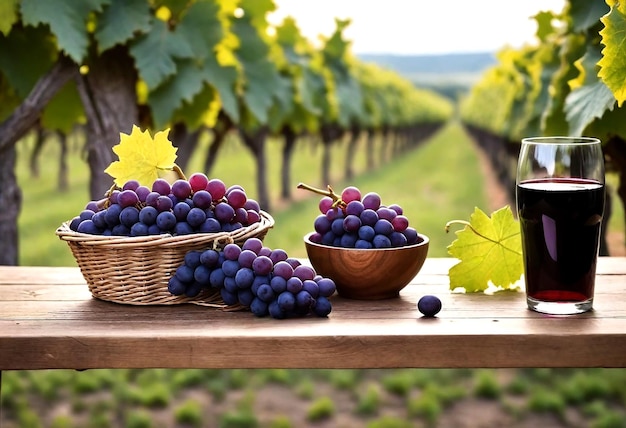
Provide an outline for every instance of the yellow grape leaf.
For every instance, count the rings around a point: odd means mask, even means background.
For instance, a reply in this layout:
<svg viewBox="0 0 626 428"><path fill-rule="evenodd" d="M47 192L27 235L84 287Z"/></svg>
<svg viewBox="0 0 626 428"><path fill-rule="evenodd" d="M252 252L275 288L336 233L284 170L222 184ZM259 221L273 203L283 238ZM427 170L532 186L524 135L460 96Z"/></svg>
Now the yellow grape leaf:
<svg viewBox="0 0 626 428"><path fill-rule="evenodd" d="M448 253L461 261L449 269L450 289L462 288L469 292L481 292L487 290L491 282L494 286L506 289L512 289L523 273L523 263L521 238L519 222L514 219L511 209L508 205L492 213L491 218L477 207L470 218L470 222L457 220L450 221L446 226L446 232L453 223L465 225L464 229L456 232L457 238L448 248Z"/></svg>
<svg viewBox="0 0 626 428"><path fill-rule="evenodd" d="M112 176L117 186L122 187L128 180L137 180L140 184L150 186L159 176L159 171L172 170L175 164L177 150L168 139L169 129L156 133L153 140L147 130L143 132L134 124L130 135L120 133L120 143L112 148L113 152L118 156L119 160L112 162L104 172Z"/></svg>
<svg viewBox="0 0 626 428"><path fill-rule="evenodd" d="M610 12L605 15L600 19L604 27L600 32L601 42L605 47L602 51L602 57L598 63L600 68L598 75L600 78L613 93L620 108L626 99L626 82L624 78L624 74L626 69L626 47L624 43L624 33L626 30L626 6L623 2L607 1L611 8Z"/></svg>

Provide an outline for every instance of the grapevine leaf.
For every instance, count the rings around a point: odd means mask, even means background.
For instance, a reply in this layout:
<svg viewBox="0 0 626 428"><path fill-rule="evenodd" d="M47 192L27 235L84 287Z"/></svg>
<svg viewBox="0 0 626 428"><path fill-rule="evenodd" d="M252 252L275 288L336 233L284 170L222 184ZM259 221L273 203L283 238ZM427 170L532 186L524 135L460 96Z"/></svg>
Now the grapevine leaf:
<svg viewBox="0 0 626 428"><path fill-rule="evenodd" d="M508 289L519 280L523 272L522 246L519 223L514 219L510 206L506 206L494 212L490 218L477 207L470 218L470 222L459 222L467 225L463 230L456 232L457 238L448 248L448 253L461 261L449 270L450 284L450 289L462 288L469 292L478 292L485 291L489 286L490 281L494 286ZM446 229L454 222L446 224Z"/></svg>
<svg viewBox="0 0 626 428"><path fill-rule="evenodd" d="M75 62L80 63L86 54L89 41L87 22L90 13L101 11L104 5L109 4L111 0L48 0L44 1L36 0L23 0L21 4L22 19L24 24L35 26L42 23L49 25L52 32L56 36L59 48L67 53Z"/></svg>
<svg viewBox="0 0 626 428"><path fill-rule="evenodd" d="M219 94L223 110L226 112L233 122L238 123L240 117L238 108L238 104L236 90L236 83L239 75L237 69L233 66L220 66L217 61L216 57L212 56L208 56L203 65L206 76L206 81L212 85Z"/></svg>
<svg viewBox="0 0 626 428"><path fill-rule="evenodd" d="M20 26L12 29L7 37L0 35L0 70L5 76L8 82L15 90L16 95L23 99L28 95L39 78L52 67L56 50L48 29L42 26L34 27L28 26L24 27Z"/></svg>
<svg viewBox="0 0 626 428"><path fill-rule="evenodd" d="M543 42L547 40L548 36L554 33L554 28L552 24L555 17L553 13L548 11L543 11L534 16L534 18L537 23L537 29L536 34L537 38Z"/></svg>
<svg viewBox="0 0 626 428"><path fill-rule="evenodd" d="M597 81L596 83L578 88L566 96L565 107L566 117L570 127L569 135L581 136L587 125L597 118L601 118L606 111L612 109L615 104L615 99L609 88L601 81Z"/></svg>
<svg viewBox="0 0 626 428"><path fill-rule="evenodd" d="M41 120L41 125L46 129L57 130L68 136L77 124L85 122L83 106L74 81L70 81L63 86L46 106L42 113Z"/></svg>
<svg viewBox="0 0 626 428"><path fill-rule="evenodd" d="M224 35L222 24L219 19L218 15L220 11L219 5L213 2L201 1L192 4L186 12L177 28L177 32L183 36L189 43L191 49L196 60L202 61L209 56L214 56L213 49L220 42Z"/></svg>
<svg viewBox="0 0 626 428"><path fill-rule="evenodd" d="M159 177L159 171L172 170L175 164L177 150L168 139L169 129L155 133L153 140L147 130L142 132L135 124L130 135L120 133L120 143L112 148L120 160L112 162L104 172L112 176L116 185L121 187L127 181L133 179L144 185L149 185Z"/></svg>
<svg viewBox="0 0 626 428"><path fill-rule="evenodd" d="M98 42L98 50L102 52L118 44L123 44L134 36L135 33L143 33L149 31L152 20L149 5L145 0L111 0L111 4L105 8L99 19L95 37Z"/></svg>
<svg viewBox="0 0 626 428"><path fill-rule="evenodd" d="M626 68L626 44L624 44L624 35L626 32L626 5L622 2L618 2L611 7L611 11L600 19L605 26L600 32L602 43L605 47L602 51L603 57L598 63L600 70L598 75L613 93L618 103L618 107L621 107L626 98L626 82L624 75Z"/></svg>
<svg viewBox="0 0 626 428"><path fill-rule="evenodd" d="M603 1L573 0L569 0L569 14L572 20L572 27L574 32L584 32L598 23L598 20L609 11L607 4Z"/></svg>
<svg viewBox="0 0 626 428"><path fill-rule="evenodd" d="M17 5L19 0L5 0L0 3L0 33L4 34L5 36L8 35L14 23L18 22Z"/></svg>
<svg viewBox="0 0 626 428"><path fill-rule="evenodd" d="M149 32L141 36L131 45L130 52L134 58L141 77L146 83L148 88L152 89L158 86L177 71L176 67L175 58L193 58L193 53L189 44L185 38L175 32L169 30L164 22L159 20L155 20Z"/></svg>

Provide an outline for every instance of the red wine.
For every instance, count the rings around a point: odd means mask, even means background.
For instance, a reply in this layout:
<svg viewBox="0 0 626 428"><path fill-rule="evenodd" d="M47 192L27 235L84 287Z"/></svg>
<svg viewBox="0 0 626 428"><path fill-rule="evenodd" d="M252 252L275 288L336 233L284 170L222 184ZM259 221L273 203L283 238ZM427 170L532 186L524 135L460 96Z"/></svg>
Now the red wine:
<svg viewBox="0 0 626 428"><path fill-rule="evenodd" d="M558 178L522 181L517 187L517 207L522 230L522 239L527 291L528 297L547 302L583 302L593 297L600 230L603 213L605 194L604 184L591 180Z"/></svg>

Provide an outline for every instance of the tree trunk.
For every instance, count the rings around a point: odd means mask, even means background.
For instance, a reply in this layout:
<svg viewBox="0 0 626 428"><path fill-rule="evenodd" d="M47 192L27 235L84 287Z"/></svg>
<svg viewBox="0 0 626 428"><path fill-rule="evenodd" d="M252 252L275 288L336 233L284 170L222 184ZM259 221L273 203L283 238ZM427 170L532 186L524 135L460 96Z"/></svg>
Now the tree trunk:
<svg viewBox="0 0 626 428"><path fill-rule="evenodd" d="M216 126L212 129L213 133L213 140L206 155L204 165L204 170L207 175L211 172L216 161L219 150L225 140L225 137L232 128L233 124L229 117L221 111L218 118Z"/></svg>
<svg viewBox="0 0 626 428"><path fill-rule="evenodd" d="M58 133L60 148L59 162L58 183L58 189L63 192L66 192L69 188L69 171L67 159L68 153L68 139L67 135L63 131Z"/></svg>
<svg viewBox="0 0 626 428"><path fill-rule="evenodd" d="M375 167L375 143L376 133L374 129L370 128L367 132L366 149L366 167L368 172L373 170Z"/></svg>
<svg viewBox="0 0 626 428"><path fill-rule="evenodd" d="M189 162L193 153L197 146L203 128L201 127L192 132L189 133L187 125L181 122L177 122L172 128L169 137L173 144L177 149L177 158L176 163L183 171L187 171ZM191 175L191 172L186 172L190 175Z"/></svg>
<svg viewBox="0 0 626 428"><path fill-rule="evenodd" d="M297 137L292 127L287 126L283 128L282 134L284 138L284 143L282 153L281 180L281 198L287 200L291 199L292 194L291 191L291 176L290 171L293 154L297 138Z"/></svg>
<svg viewBox="0 0 626 428"><path fill-rule="evenodd" d="M48 73L38 80L33 89L22 103L5 121L0 124L0 250L0 265L16 265L18 261L18 233L17 220L21 207L21 192L18 186L14 171L16 158L15 144L37 123L43 109L54 96L77 72L78 68L71 60L64 56L60 56L58 61Z"/></svg>
<svg viewBox="0 0 626 428"><path fill-rule="evenodd" d="M120 133L130 134L132 125L138 123L138 112L135 88L137 76L133 61L128 52L127 47L119 46L89 60L89 74L79 76L77 85L87 118L87 158L90 169L90 194L92 199L100 199L112 184L112 178L108 175L104 171L114 159L113 146L120 142Z"/></svg>
<svg viewBox="0 0 626 428"><path fill-rule="evenodd" d="M621 201L623 207L626 207L626 141L618 137L613 137L606 142L603 148L617 172L619 179L617 190L617 194ZM626 210L624 216L624 223L626 226Z"/></svg>
<svg viewBox="0 0 626 428"><path fill-rule="evenodd" d="M19 246L17 222L21 206L22 199L21 191L18 185L15 173L16 153L15 145L3 151L0 157L0 254L0 265L18 265Z"/></svg>
<svg viewBox="0 0 626 428"><path fill-rule="evenodd" d="M348 144L346 152L345 165L345 177L347 181L352 180L355 174L354 169L354 160L360 135L360 130L358 126L353 126L351 129L351 135Z"/></svg>
<svg viewBox="0 0 626 428"><path fill-rule="evenodd" d="M267 180L267 161L265 149L268 132L268 130L264 127L252 133L246 132L240 129L240 133L244 143L252 152L256 162L256 174L257 190L258 196L257 201L263 210L271 213L271 204Z"/></svg>

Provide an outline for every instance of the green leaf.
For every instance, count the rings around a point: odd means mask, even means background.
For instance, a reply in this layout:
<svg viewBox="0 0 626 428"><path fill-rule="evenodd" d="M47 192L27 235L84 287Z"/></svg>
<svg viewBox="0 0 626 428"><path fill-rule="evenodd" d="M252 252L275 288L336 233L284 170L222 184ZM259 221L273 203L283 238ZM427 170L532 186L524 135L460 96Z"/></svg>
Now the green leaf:
<svg viewBox="0 0 626 428"><path fill-rule="evenodd" d="M606 110L611 110L615 104L615 99L611 91L603 82L598 80L594 83L580 87L570 93L566 98L565 105L566 118L570 126L569 135L580 136L588 125L596 118L602 117Z"/></svg>
<svg viewBox="0 0 626 428"><path fill-rule="evenodd" d="M8 35L14 23L18 22L17 4L19 0L4 0L0 2L0 33L4 34L5 36Z"/></svg>
<svg viewBox="0 0 626 428"><path fill-rule="evenodd" d="M238 72L236 68L232 66L220 66L214 56L208 56L205 60L203 67L206 78L206 82L210 83L216 90L219 94L222 106L224 110L234 123L239 122L240 116L238 106L237 96L235 87L238 77Z"/></svg>
<svg viewBox="0 0 626 428"><path fill-rule="evenodd" d="M83 106L74 81L70 81L62 88L46 106L42 114L41 121L42 126L46 129L57 130L67 135L72 131L77 124L85 122Z"/></svg>
<svg viewBox="0 0 626 428"><path fill-rule="evenodd" d="M554 28L552 24L554 18L554 14L549 11L543 11L534 16L537 23L537 29L536 34L537 38L543 42L545 42L550 34L554 34Z"/></svg>
<svg viewBox="0 0 626 428"><path fill-rule="evenodd" d="M102 52L118 44L122 44L134 37L135 33L143 33L149 31L152 20L152 17L149 4L144 0L111 0L111 4L105 8L98 21L95 37L98 43L98 51Z"/></svg>
<svg viewBox="0 0 626 428"><path fill-rule="evenodd" d="M149 32L141 36L131 44L130 53L134 58L141 77L145 82L149 89L154 89L162 83L170 76L176 73L176 67L175 58L193 58L193 53L189 44L183 36L169 30L164 22L155 19Z"/></svg>
<svg viewBox="0 0 626 428"><path fill-rule="evenodd" d="M203 1L195 1L184 14L180 23L177 28L177 32L187 40L193 53L194 58L199 61L202 61L209 56L214 56L214 47L224 38L224 33L221 22L219 18L220 8L215 2Z"/></svg>
<svg viewBox="0 0 626 428"><path fill-rule="evenodd" d="M603 57L598 63L600 70L598 75L611 91L614 95L618 103L618 107L621 107L626 98L626 79L623 78L626 74L626 45L624 42L624 35L626 32L626 4L622 2L616 2L611 8L610 12L601 18L604 27L600 32L602 43L605 47L602 51Z"/></svg>
<svg viewBox="0 0 626 428"><path fill-rule="evenodd" d="M52 67L57 51L51 36L47 28L43 26L33 27L29 26L25 27L20 26L13 29L7 37L0 35L0 71L5 75L8 82L15 90L16 95L23 99L28 95L39 78Z"/></svg>
<svg viewBox="0 0 626 428"><path fill-rule="evenodd" d="M111 0L82 0L78 1L72 0L22 0L21 7L22 21L27 25L36 26L40 24L48 24L52 32L56 37L59 48L64 51L77 63L81 63L86 54L89 41L87 26L87 19L91 13L100 12L104 5L109 4Z"/></svg>
<svg viewBox="0 0 626 428"><path fill-rule="evenodd" d="M484 212L477 208L471 216L469 223L465 221L451 221L446 226L447 231L451 224L458 223L465 224L465 229L456 232L457 238L448 248L449 254L461 260L449 270L450 284L450 290L462 288L469 292L479 292L487 290L491 282L495 286L504 289L512 289L521 276L523 271L522 247L519 223L514 219L510 206L506 206L494 212L490 218Z"/></svg>
<svg viewBox="0 0 626 428"><path fill-rule="evenodd" d="M576 32L584 32L598 23L601 17L610 10L605 1L573 0L568 0L569 8L569 14L572 20L572 29Z"/></svg>

